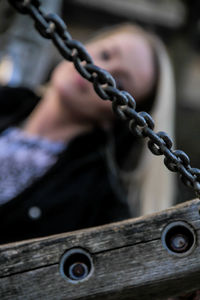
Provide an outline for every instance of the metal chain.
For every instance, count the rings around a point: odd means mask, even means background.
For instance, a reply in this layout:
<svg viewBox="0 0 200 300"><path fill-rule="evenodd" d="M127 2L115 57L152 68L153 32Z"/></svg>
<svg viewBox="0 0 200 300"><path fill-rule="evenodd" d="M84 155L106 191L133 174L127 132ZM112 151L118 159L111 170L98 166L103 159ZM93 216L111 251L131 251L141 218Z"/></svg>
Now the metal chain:
<svg viewBox="0 0 200 300"><path fill-rule="evenodd" d="M73 39L67 30L67 27L63 20L56 14L44 14L40 8L40 0L8 0L15 9L21 13L30 15L35 22L35 27L44 38L51 39L63 57L68 60L73 62L76 69L83 77L92 83L97 94L104 100L111 100L114 112L123 120L129 121L129 125L130 131L140 137L149 138L148 142L148 146L151 152L155 155L165 155L164 163L169 170L179 173L182 180L185 185L192 188L198 197L200 197L200 169L190 167L190 160L186 153L180 150L172 150L172 141L165 132L160 132L156 133L153 131L154 127L154 122L151 116L145 112L136 112L136 103L133 97L128 92L118 90L114 79L110 73L95 65L94 64L92 59L84 47L83 44L78 41Z"/></svg>

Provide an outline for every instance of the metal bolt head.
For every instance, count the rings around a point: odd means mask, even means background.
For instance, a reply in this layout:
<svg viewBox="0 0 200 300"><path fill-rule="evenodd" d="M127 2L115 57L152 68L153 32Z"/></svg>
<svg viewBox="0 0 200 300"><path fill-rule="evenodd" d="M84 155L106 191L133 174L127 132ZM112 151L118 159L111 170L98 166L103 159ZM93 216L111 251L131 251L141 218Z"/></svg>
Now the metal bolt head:
<svg viewBox="0 0 200 300"><path fill-rule="evenodd" d="M69 271L69 277L73 280L79 280L84 278L88 275L89 271L87 265L82 262L76 262L71 265L70 264Z"/></svg>
<svg viewBox="0 0 200 300"><path fill-rule="evenodd" d="M172 250L179 253L186 251L186 248L187 250L189 244L189 240L187 236L183 234L179 233L180 234L176 233L178 234L173 235L170 240L170 245Z"/></svg>

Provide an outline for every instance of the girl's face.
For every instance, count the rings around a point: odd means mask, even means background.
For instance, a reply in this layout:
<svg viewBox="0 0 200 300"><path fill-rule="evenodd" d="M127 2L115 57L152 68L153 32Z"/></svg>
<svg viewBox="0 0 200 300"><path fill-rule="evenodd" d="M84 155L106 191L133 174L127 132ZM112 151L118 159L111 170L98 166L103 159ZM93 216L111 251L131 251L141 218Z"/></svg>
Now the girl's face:
<svg viewBox="0 0 200 300"><path fill-rule="evenodd" d="M134 96L137 103L150 92L154 81L154 67L152 51L148 43L144 37L138 34L127 33L121 32L87 44L86 48L92 57L95 64L100 67L107 70L115 78L118 88L127 91ZM97 123L101 125L109 123L114 117L112 109L111 101L104 101L97 95L93 88L92 84L85 79L81 77L75 69L72 63L63 60L55 69L52 75L51 82L51 86L56 90L60 100L71 112L77 118L83 121Z"/></svg>

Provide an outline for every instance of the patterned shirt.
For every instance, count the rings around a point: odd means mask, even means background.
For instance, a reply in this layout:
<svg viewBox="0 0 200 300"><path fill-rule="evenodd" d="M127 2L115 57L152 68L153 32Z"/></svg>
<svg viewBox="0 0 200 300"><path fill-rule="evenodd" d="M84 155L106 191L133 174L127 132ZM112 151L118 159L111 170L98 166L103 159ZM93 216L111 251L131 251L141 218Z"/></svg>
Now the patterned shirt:
<svg viewBox="0 0 200 300"><path fill-rule="evenodd" d="M62 152L66 148L66 144L64 142L50 141L42 137L34 136L30 136L21 129L16 127L11 127L1 133L0 138L0 205L6 203L19 194L32 184L36 180L45 174L56 162L58 158L58 154Z"/></svg>

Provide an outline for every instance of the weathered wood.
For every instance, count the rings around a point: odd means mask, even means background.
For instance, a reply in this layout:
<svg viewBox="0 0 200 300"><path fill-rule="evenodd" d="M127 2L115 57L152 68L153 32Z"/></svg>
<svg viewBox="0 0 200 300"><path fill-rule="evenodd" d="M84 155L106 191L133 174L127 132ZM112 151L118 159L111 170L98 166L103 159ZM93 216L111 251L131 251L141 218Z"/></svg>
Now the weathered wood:
<svg viewBox="0 0 200 300"><path fill-rule="evenodd" d="M159 299L200 288L200 247L199 243L200 233L200 200L196 199L157 214L94 228L39 239L4 245L0 247L0 299ZM185 221L193 227L196 235L197 241L193 251L185 256L177 256L169 253L163 245L161 238L163 230L168 224L177 220ZM60 258L67 250L78 247L85 249L92 255L94 270L89 278L75 284L68 281L61 276L59 269Z"/></svg>

